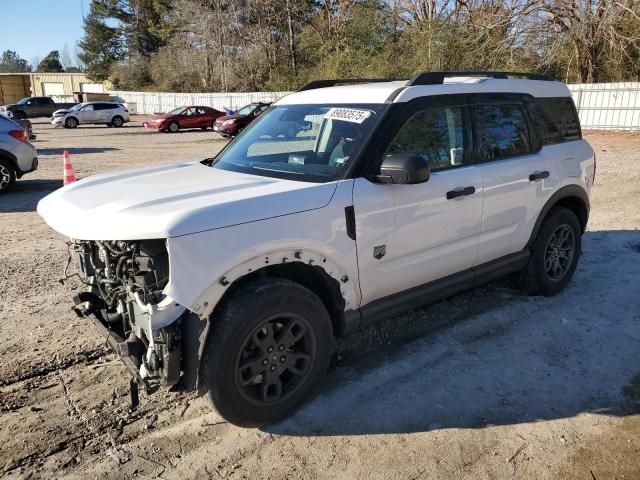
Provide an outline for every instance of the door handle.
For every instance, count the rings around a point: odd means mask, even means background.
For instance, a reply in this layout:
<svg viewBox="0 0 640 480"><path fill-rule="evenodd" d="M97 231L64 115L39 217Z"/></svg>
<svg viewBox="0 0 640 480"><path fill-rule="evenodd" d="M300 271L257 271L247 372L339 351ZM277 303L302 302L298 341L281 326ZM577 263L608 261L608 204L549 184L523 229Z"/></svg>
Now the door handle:
<svg viewBox="0 0 640 480"><path fill-rule="evenodd" d="M449 201L449 199L453 199L458 197L471 195L475 193L475 187L471 186L467 186L469 187L459 188L447 192L446 197Z"/></svg>
<svg viewBox="0 0 640 480"><path fill-rule="evenodd" d="M550 176L550 172L548 171L536 171L529 175L529 180L531 181L535 181L548 178Z"/></svg>

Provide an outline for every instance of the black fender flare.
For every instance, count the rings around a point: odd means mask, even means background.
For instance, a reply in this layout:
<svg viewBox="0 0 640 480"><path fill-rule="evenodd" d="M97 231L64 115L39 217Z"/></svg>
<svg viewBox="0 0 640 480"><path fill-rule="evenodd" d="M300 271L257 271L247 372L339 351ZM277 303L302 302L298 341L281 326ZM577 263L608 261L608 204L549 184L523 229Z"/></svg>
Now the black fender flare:
<svg viewBox="0 0 640 480"><path fill-rule="evenodd" d="M578 199L584 207L585 211L585 218L580 220L583 232L585 231L588 220L590 209L590 204L588 195L585 189L579 185L571 184L561 188L552 195L546 203L539 214L528 242L527 243L525 249L530 249L540 229L543 222L550 210L564 199L572 197Z"/></svg>

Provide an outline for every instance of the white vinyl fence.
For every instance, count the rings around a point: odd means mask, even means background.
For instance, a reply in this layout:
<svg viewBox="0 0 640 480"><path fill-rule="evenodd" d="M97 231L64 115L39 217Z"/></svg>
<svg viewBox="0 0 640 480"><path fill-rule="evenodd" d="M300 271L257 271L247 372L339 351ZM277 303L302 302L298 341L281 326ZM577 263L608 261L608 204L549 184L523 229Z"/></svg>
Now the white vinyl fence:
<svg viewBox="0 0 640 480"><path fill-rule="evenodd" d="M583 84L568 84L579 113L582 129L607 130L640 130L640 82L621 82L617 83ZM221 110L226 107L234 110L252 102L259 101L272 102L291 92L206 93L167 93L114 91L110 94L119 101L126 103L133 113L146 114L165 113L177 107L187 105L199 105L208 106Z"/></svg>
<svg viewBox="0 0 640 480"><path fill-rule="evenodd" d="M619 82L617 83L582 84L572 84L568 85L579 113L582 130L640 130L640 82Z"/></svg>
<svg viewBox="0 0 640 480"><path fill-rule="evenodd" d="M178 107L191 105L196 106L208 106L222 111L225 107L236 110L243 106L253 102L273 102L290 92L257 92L235 93L183 93L112 91L110 93L114 100L126 103L131 113L144 114L152 114L165 113Z"/></svg>

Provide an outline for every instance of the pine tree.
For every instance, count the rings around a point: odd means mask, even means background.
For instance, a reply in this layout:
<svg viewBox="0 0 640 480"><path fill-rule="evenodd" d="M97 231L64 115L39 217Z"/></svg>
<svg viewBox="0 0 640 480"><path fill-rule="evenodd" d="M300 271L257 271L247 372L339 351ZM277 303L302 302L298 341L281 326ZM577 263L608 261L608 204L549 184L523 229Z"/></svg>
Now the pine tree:
<svg viewBox="0 0 640 480"><path fill-rule="evenodd" d="M124 47L121 28L107 25L106 20L112 17L110 12L111 8L104 1L94 0L91 4L90 13L84 18L84 36L79 43L80 50L78 57L86 67L87 75L94 81L103 81L109 78L111 66L124 57Z"/></svg>
<svg viewBox="0 0 640 480"><path fill-rule="evenodd" d="M36 72L64 72L64 69L60 61L60 56L58 50L53 50L37 65Z"/></svg>
<svg viewBox="0 0 640 480"><path fill-rule="evenodd" d="M12 73L31 72L31 66L26 60L21 58L15 51L5 50L0 56L0 73Z"/></svg>

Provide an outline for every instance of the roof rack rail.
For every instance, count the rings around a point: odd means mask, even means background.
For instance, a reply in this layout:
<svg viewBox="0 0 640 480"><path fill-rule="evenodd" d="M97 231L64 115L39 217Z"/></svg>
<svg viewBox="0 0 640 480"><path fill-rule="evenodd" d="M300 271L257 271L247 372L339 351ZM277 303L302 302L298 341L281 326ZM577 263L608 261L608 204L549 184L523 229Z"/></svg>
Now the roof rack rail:
<svg viewBox="0 0 640 480"><path fill-rule="evenodd" d="M330 87L340 85L348 85L370 83L377 83L395 81L402 80L400 79L393 78L389 79L332 79L318 80L312 81L306 84L297 90L298 92L320 88Z"/></svg>
<svg viewBox="0 0 640 480"><path fill-rule="evenodd" d="M515 72L487 71L444 71L442 72L423 72L415 75L407 84L407 86L424 85L430 85L443 84L446 77L458 77L462 76L475 77L488 77L496 79L523 79L530 80L553 81L548 75L542 74Z"/></svg>

